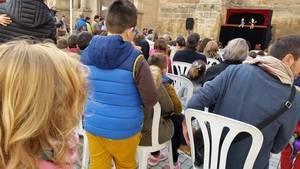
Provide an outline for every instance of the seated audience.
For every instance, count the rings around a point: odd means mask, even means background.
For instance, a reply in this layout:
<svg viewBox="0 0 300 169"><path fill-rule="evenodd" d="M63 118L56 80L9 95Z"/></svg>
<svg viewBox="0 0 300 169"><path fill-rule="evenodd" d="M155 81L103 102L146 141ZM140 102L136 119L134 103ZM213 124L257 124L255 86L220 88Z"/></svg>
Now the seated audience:
<svg viewBox="0 0 300 169"><path fill-rule="evenodd" d="M207 43L211 41L211 39L207 38L202 39L200 42L199 40L199 44L197 50L198 52L203 53L205 48L207 44Z"/></svg>
<svg viewBox="0 0 300 169"><path fill-rule="evenodd" d="M158 139L160 144L164 143L169 140L171 140L171 136L172 137L174 132L173 125L172 121L168 118L174 111L174 106L172 101L167 91L163 85L162 82L162 73L160 68L154 65L153 64L150 68L156 87L158 91L159 98L158 102L160 103L161 109L161 115L159 127L159 135ZM153 111L153 107L147 107L149 108L144 108L144 112L145 114L144 119L144 123L142 131L141 130L142 137L140 142L139 145L144 146L151 146L152 144L152 131L153 117L154 113Z"/></svg>
<svg viewBox="0 0 300 169"><path fill-rule="evenodd" d="M300 94L293 89L294 79L300 75L300 36L291 35L277 39L272 46L270 52L271 56L259 57L248 63L229 67L213 80L204 84L204 87L197 91L188 104L187 108L198 109L202 110L206 107L215 105L214 113L244 122L252 125L256 125L269 118L283 107L291 95L295 94L292 104L287 108L282 113L277 119L272 121L265 127L261 131L264 137L262 146L254 164L253 168L258 169L265 169L269 168L270 153L279 153L288 144L289 140L294 132L295 127L300 117ZM252 141L251 137L247 137L231 145L227 159L226 168L242 169ZM184 136L187 142L189 141L185 123L183 123Z"/></svg>
<svg viewBox="0 0 300 169"><path fill-rule="evenodd" d="M202 60L198 60L194 62L193 63L191 67L188 72L188 75L186 76L193 84L194 89L193 92L194 93L203 85L204 77L206 69L206 65ZM178 93L178 95L180 98L182 104L185 108L185 106L188 101L186 97L187 95L187 87L183 87Z"/></svg>
<svg viewBox="0 0 300 169"><path fill-rule="evenodd" d="M170 56L170 59L173 60L175 53L178 51L184 50L186 45L185 38L182 36L178 36L175 42L177 44L175 45L176 47L172 49Z"/></svg>
<svg viewBox="0 0 300 169"><path fill-rule="evenodd" d="M165 55L158 54L156 55L150 56L148 61L150 65L155 65L159 67L160 67L162 73L163 79L163 84L167 91L173 103L174 107L174 111L168 118L173 121L174 129L174 134L171 140L172 140L173 160L175 169L179 169L180 168L180 164L178 160L179 153L178 153L177 149L183 144L184 140L184 138L181 132L182 132L182 124L184 117L182 113L182 106L179 98L177 95L175 90L173 86L172 87L173 81L169 78L168 78L166 74L167 70L167 65ZM166 155L162 154L163 153L155 152L157 153L153 155L148 159L148 164L153 165L155 165L166 158ZM170 168L167 164L166 169Z"/></svg>
<svg viewBox="0 0 300 169"><path fill-rule="evenodd" d="M172 73L172 62L169 56L169 49L168 45L165 40L166 39L160 38L159 39L155 41L154 45L154 49L151 51L150 50L150 55L154 55L155 54L160 53L166 56L165 58L167 62L167 71L168 73Z"/></svg>
<svg viewBox="0 0 300 169"><path fill-rule="evenodd" d="M217 42L212 40L213 41L209 41L204 49L204 50L203 54L208 58L216 59L217 60L221 62L222 60L221 56L219 56L218 52L219 48Z"/></svg>
<svg viewBox="0 0 300 169"><path fill-rule="evenodd" d="M198 60L201 60L205 62L206 63L207 61L205 56L197 52L196 49L198 45L200 38L199 34L195 33L193 33L189 35L187 39L187 44L185 49L177 52L176 53L174 56L173 61L177 61L190 63L191 65L194 61Z"/></svg>
<svg viewBox="0 0 300 169"><path fill-rule="evenodd" d="M207 69L204 79L204 82L210 81L212 80L228 67L230 65L234 65L241 64L247 57L249 48L246 41L245 40L241 38L236 38L238 39L231 40L228 44L224 49L224 52L223 57L224 61L219 64L211 66L211 67Z"/></svg>

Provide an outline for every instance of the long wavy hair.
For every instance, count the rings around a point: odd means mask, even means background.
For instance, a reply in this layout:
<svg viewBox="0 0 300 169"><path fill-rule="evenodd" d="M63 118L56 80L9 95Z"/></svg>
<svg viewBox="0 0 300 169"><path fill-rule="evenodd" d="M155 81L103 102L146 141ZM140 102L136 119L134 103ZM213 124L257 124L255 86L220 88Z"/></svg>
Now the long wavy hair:
<svg viewBox="0 0 300 169"><path fill-rule="evenodd" d="M24 40L22 41L15 41L0 45L0 146L0 168L5 169L37 169L37 160L41 158L44 152L49 150L54 153L50 160L56 164L61 165L68 163L68 158L69 148L68 139L80 122L87 93L87 83L86 79L87 73L80 63L63 51L56 48L54 44L46 43L32 43Z"/></svg>

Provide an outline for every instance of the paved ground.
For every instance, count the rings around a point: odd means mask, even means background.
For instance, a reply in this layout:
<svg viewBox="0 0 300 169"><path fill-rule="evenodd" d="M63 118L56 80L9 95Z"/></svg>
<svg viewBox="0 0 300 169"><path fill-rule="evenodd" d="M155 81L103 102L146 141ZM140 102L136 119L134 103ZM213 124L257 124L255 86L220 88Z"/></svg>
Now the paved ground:
<svg viewBox="0 0 300 169"><path fill-rule="evenodd" d="M185 156L186 155L181 155L180 154L179 159L181 165L181 169L192 169L192 163L191 159ZM270 169L279 169L279 160L280 156L278 155L272 155L270 161ZM166 168L164 167L167 161L168 160L161 162L160 164L154 167L149 167L149 169L162 169Z"/></svg>

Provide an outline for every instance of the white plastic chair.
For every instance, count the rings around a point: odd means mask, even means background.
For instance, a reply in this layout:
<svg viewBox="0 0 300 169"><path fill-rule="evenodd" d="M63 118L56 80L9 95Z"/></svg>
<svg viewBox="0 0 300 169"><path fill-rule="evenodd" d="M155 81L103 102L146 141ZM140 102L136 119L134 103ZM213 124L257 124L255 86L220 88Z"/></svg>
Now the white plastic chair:
<svg viewBox="0 0 300 169"><path fill-rule="evenodd" d="M192 64L184 62L174 61L172 63L172 69L173 75L175 71L173 70L176 70L178 76L179 75L187 75L190 68L191 68Z"/></svg>
<svg viewBox="0 0 300 169"><path fill-rule="evenodd" d="M229 148L232 142L236 135L242 132L249 133L252 137L252 144L247 157L244 165L244 169L252 169L255 161L260 150L263 142L263 136L260 130L253 126L242 122L215 114L197 110L187 109L185 113L189 135L192 157L193 163L193 167L195 168L194 164L195 160L195 153L194 140L192 130L192 124L191 122L193 117L197 119L201 129L203 135L204 145L204 162L203 169L224 169L226 168L226 161ZM224 139L223 143L219 149L222 132L225 127L229 129L228 133ZM209 134L206 125L208 122L210 126L211 138L211 146L210 143ZM218 160L219 162L219 168L218 167ZM211 153L210 150L210 145L211 147ZM209 163L211 165L209 168Z"/></svg>
<svg viewBox="0 0 300 169"><path fill-rule="evenodd" d="M81 122L76 131L79 136L83 138L82 150L82 154L81 159L82 157L81 169L88 169L89 167L89 154L88 139L86 135L85 130L83 128L82 122Z"/></svg>
<svg viewBox="0 0 300 169"><path fill-rule="evenodd" d="M193 83L188 79L182 76L172 74L168 74L166 75L174 81L174 87L178 95L182 95L179 93L183 91L181 90L187 90L186 101L185 105L189 101L193 94L194 88Z"/></svg>
<svg viewBox="0 0 300 169"><path fill-rule="evenodd" d="M208 68L212 66L220 63L218 60L211 58L207 58L207 64L206 68Z"/></svg>
<svg viewBox="0 0 300 169"><path fill-rule="evenodd" d="M147 169L147 164L148 156L151 152L155 152L163 149L167 147L168 147L168 158L170 166L171 169L175 168L174 167L173 162L172 147L171 140L168 141L164 143L160 144L158 140L159 132L159 125L161 114L161 108L159 103L157 103L154 107L153 121L152 128L152 146L138 146L138 160L139 168L137 169Z"/></svg>

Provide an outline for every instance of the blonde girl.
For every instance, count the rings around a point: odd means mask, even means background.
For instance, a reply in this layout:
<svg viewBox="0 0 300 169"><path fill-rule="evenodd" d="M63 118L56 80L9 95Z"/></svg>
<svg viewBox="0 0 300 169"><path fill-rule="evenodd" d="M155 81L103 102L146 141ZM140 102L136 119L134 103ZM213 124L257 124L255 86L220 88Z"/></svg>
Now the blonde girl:
<svg viewBox="0 0 300 169"><path fill-rule="evenodd" d="M66 53L58 49L52 44L35 44L25 40L21 41L15 41L0 45L0 130L0 169L23 169L52 168L69 168L70 139L75 128L80 122L86 97L87 91L86 73L79 62L71 57ZM51 152L48 161L42 160L46 152Z"/></svg>

